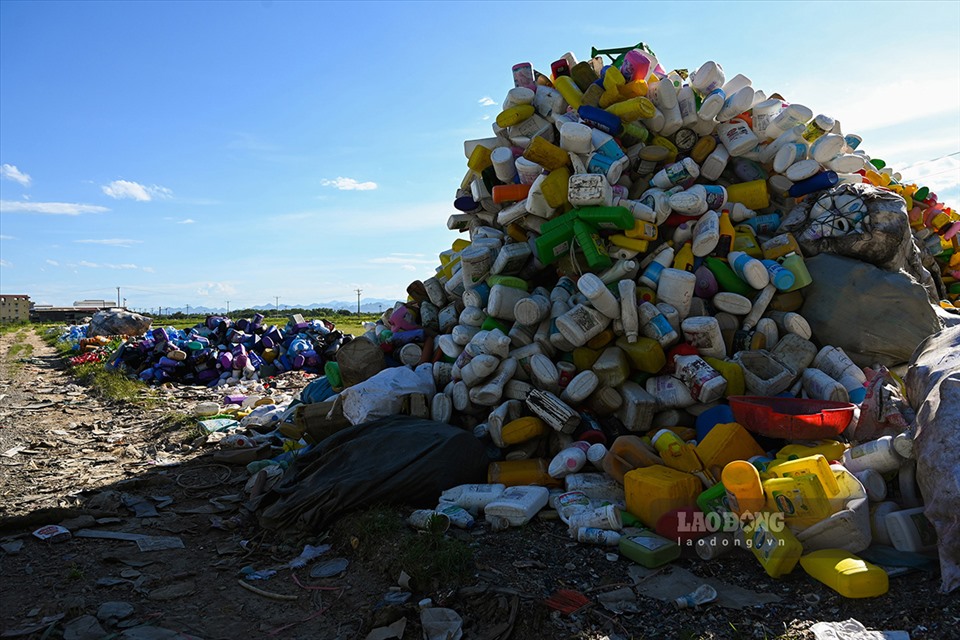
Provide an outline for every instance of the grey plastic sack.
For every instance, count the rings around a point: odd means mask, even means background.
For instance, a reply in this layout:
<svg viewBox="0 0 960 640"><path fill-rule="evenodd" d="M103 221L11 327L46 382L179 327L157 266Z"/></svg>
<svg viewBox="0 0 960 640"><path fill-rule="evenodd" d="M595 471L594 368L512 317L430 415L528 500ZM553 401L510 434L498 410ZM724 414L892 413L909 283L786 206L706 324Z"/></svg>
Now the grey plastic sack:
<svg viewBox="0 0 960 640"><path fill-rule="evenodd" d="M942 329L936 313L929 302L925 289L904 273L886 271L865 262L829 254L821 254L805 261L814 283L804 290L805 299L800 313L809 323L815 338L821 343L841 347L857 365L862 367L880 364L890 367L907 362L919 342Z"/></svg>
<svg viewBox="0 0 960 640"><path fill-rule="evenodd" d="M957 507L960 503L960 326L953 326L929 337L917 348L906 375L905 382L911 405L916 411L914 449L917 460L917 478L925 503L924 514L936 528L941 569L941 591L948 593L960 587L960 511Z"/></svg>
<svg viewBox="0 0 960 640"><path fill-rule="evenodd" d="M806 256L828 253L854 258L877 266L888 271L905 271L926 288L932 302L938 299L937 286L932 275L923 265L923 256L914 241L907 214L905 201L897 194L865 184L842 184L813 197L805 199L793 208L785 218L778 231L793 233Z"/></svg>
<svg viewBox="0 0 960 640"><path fill-rule="evenodd" d="M151 327L152 319L135 313L118 309L100 310L92 316L87 332L88 337L121 335L130 336L140 336Z"/></svg>

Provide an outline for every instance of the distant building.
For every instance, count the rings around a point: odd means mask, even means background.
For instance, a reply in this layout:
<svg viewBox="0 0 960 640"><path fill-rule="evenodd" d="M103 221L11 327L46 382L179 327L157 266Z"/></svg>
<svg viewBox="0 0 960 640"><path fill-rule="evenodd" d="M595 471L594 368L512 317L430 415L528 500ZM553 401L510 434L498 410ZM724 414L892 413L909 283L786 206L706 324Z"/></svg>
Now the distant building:
<svg viewBox="0 0 960 640"><path fill-rule="evenodd" d="M73 306L57 307L49 305L32 305L29 318L32 322L47 323L81 324L88 318L103 309L115 308L116 306L113 302L104 300L85 300L75 302Z"/></svg>
<svg viewBox="0 0 960 640"><path fill-rule="evenodd" d="M31 303L28 295L20 295L0 294L0 322L5 323L28 322L30 318L30 313Z"/></svg>
<svg viewBox="0 0 960 640"><path fill-rule="evenodd" d="M78 301L74 301L73 304L74 307L94 308L101 309L107 309L116 307L113 301L103 300L82 300Z"/></svg>

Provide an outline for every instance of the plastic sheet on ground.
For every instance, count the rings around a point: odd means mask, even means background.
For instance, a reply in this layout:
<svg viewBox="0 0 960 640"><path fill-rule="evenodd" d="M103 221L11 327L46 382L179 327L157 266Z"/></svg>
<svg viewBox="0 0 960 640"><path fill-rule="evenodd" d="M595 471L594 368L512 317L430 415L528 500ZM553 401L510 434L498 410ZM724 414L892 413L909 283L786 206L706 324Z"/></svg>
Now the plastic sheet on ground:
<svg viewBox="0 0 960 640"><path fill-rule="evenodd" d="M641 582L635 587L640 594L664 601L671 602L691 592L704 583L711 585L716 589L718 596L714 603L727 608L741 609L779 602L780 598L774 594L756 592L713 578L703 578L679 567L673 567L668 571L654 575Z"/></svg>

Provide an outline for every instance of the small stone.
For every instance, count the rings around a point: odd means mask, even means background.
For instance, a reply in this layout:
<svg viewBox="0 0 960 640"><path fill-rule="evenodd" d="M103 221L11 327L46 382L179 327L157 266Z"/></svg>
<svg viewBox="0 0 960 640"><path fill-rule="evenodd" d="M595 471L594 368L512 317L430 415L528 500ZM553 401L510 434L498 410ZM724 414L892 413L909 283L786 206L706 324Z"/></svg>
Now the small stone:
<svg viewBox="0 0 960 640"><path fill-rule="evenodd" d="M100 621L112 624L118 620L122 620L133 614L135 608L131 603L120 601L109 601L100 605L97 612L97 617Z"/></svg>
<svg viewBox="0 0 960 640"><path fill-rule="evenodd" d="M106 635L106 631L101 627L96 617L87 615L75 619L65 625L63 636L63 640L100 640Z"/></svg>

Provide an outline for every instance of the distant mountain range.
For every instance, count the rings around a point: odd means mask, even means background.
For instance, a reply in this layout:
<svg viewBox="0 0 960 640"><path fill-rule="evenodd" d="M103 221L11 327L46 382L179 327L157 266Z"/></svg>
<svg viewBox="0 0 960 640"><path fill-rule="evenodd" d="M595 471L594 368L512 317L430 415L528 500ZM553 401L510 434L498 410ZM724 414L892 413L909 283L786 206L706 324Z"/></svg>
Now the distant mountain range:
<svg viewBox="0 0 960 640"><path fill-rule="evenodd" d="M344 310L356 312L357 306L356 301L333 301L319 302L307 304L280 304L278 308L275 304L265 304L242 308L250 308L260 311L283 311L293 309L317 309L326 308L336 310ZM226 307L216 307L192 306L186 307L162 307L164 315L179 313L196 315L203 314L223 314L227 313ZM378 313L393 306L398 300L390 299L369 298L361 300L360 309L362 313ZM236 311L235 307L231 312Z"/></svg>

